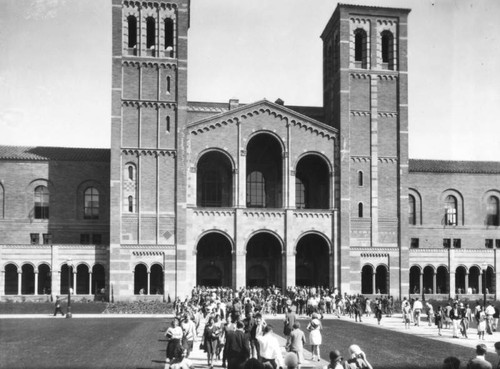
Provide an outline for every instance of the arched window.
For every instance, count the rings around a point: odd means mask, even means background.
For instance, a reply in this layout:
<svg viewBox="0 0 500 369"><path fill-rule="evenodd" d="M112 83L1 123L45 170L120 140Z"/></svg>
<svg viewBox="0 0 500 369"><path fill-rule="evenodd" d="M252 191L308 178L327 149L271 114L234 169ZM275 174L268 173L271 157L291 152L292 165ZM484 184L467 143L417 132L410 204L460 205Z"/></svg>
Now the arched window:
<svg viewBox="0 0 500 369"><path fill-rule="evenodd" d="M393 69L394 57L394 38L393 34L389 31L384 31L381 35L381 55L382 59L383 67L387 67L387 69Z"/></svg>
<svg viewBox="0 0 500 369"><path fill-rule="evenodd" d="M135 16L130 15L127 19L128 27L128 47L131 48L135 48L137 44L137 20Z"/></svg>
<svg viewBox="0 0 500 369"><path fill-rule="evenodd" d="M129 213L133 213L134 211L134 200L133 196L128 196L128 211Z"/></svg>
<svg viewBox="0 0 500 369"><path fill-rule="evenodd" d="M171 91L171 77L169 76L167 76L166 81L166 91L169 95Z"/></svg>
<svg viewBox="0 0 500 369"><path fill-rule="evenodd" d="M358 173L358 186L363 186L363 173L364 172L360 171Z"/></svg>
<svg viewBox="0 0 500 369"><path fill-rule="evenodd" d="M416 203L415 198L413 195L409 195L409 201L408 214L409 224L412 225L416 225Z"/></svg>
<svg viewBox="0 0 500 369"><path fill-rule="evenodd" d="M84 219L99 219L99 191L94 187L88 187L84 192Z"/></svg>
<svg viewBox="0 0 500 369"><path fill-rule="evenodd" d="M302 179L296 176L295 182L296 198L296 208L298 209L302 209L306 207L306 188Z"/></svg>
<svg viewBox="0 0 500 369"><path fill-rule="evenodd" d="M2 185L0 185L0 219L4 218L4 205L5 201L4 199L5 195L4 193L4 189Z"/></svg>
<svg viewBox="0 0 500 369"><path fill-rule="evenodd" d="M135 178L135 169L133 165L129 165L127 169L128 173L128 179L130 180L134 180Z"/></svg>
<svg viewBox="0 0 500 369"><path fill-rule="evenodd" d="M358 205L358 216L359 218L363 218L363 205L364 204L360 203Z"/></svg>
<svg viewBox="0 0 500 369"><path fill-rule="evenodd" d="M167 116L166 119L166 132L169 133L171 129L170 120L170 116Z"/></svg>
<svg viewBox="0 0 500 369"><path fill-rule="evenodd" d="M266 203L265 198L266 198L265 187L265 179L262 173L257 171L252 171L247 179L247 207L265 207Z"/></svg>
<svg viewBox="0 0 500 369"><path fill-rule="evenodd" d="M174 35L174 27L173 20L170 18L166 18L164 23L165 33L165 49L168 51L170 47L170 55L167 54L167 56L173 57Z"/></svg>
<svg viewBox="0 0 500 369"><path fill-rule="evenodd" d="M47 187L43 186L37 186L34 191L34 213L35 219L49 219L49 191Z"/></svg>
<svg viewBox="0 0 500 369"><path fill-rule="evenodd" d="M154 51L156 43L155 20L153 17L148 17L146 20L146 46L148 50L149 51L153 51L148 53L147 54L147 55L154 56Z"/></svg>
<svg viewBox="0 0 500 369"><path fill-rule="evenodd" d="M457 225L457 201L455 197L451 195L448 195L445 200L445 225Z"/></svg>
<svg viewBox="0 0 500 369"><path fill-rule="evenodd" d="M495 226L499 226L499 209L499 200L498 198L494 196L490 196L487 201L487 225Z"/></svg>
<svg viewBox="0 0 500 369"><path fill-rule="evenodd" d="M355 41L354 50L354 55L355 67L367 69L367 42L368 42L367 38L367 34L365 30L359 28L354 31L354 43Z"/></svg>

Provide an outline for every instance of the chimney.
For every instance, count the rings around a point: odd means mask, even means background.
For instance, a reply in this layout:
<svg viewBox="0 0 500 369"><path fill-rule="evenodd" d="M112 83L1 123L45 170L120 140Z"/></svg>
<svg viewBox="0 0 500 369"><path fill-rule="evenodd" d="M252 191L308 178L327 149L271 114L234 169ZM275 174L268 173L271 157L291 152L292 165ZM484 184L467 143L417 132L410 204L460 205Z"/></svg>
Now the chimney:
<svg viewBox="0 0 500 369"><path fill-rule="evenodd" d="M284 101L280 98L278 98L275 102L276 104L284 106Z"/></svg>
<svg viewBox="0 0 500 369"><path fill-rule="evenodd" d="M229 110L233 110L237 108L238 108L239 104L239 100L234 98L229 100Z"/></svg>

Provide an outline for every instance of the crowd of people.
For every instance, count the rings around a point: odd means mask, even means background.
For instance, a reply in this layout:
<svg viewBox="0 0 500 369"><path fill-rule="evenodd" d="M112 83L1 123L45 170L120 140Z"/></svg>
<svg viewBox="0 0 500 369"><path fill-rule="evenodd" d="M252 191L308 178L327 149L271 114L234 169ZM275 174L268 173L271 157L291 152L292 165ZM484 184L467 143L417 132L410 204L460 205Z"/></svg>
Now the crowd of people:
<svg viewBox="0 0 500 369"><path fill-rule="evenodd" d="M404 299L397 308L392 297L381 296L372 300L360 295L340 295L336 289L317 287L293 287L284 291L272 286L267 288L243 288L239 289L194 287L191 295L182 300L178 297L174 302L175 317L165 334L167 338L166 357L171 369L189 369L192 365L189 359L197 335L201 336L200 347L206 354L208 368L213 368L215 362L228 369L240 369L252 365L250 369L261 367L271 369L297 367L304 363L304 346L309 342L311 355L309 361L320 361L322 340L322 319L325 314L350 317L362 323L362 318L373 315L381 325L382 316L391 316L395 309L401 309L404 324L408 330L412 325L421 326L423 314L427 314L427 325L435 324L441 336L443 327L452 329L454 337L468 337L469 323L474 319L477 324L477 336L483 340L485 332L492 334L496 329L498 321L498 310L491 304L483 308L479 303L472 309L466 304L453 300L444 307L438 306L435 310L431 302ZM331 351L328 369L351 368L372 368L366 356L359 346L351 345L346 360L337 349ZM264 320L264 315L284 314L283 327L273 327ZM286 338L286 355L282 356L282 350L273 332L277 328ZM451 357L445 360L442 368L455 368L456 358ZM304 332L297 317L307 315L308 323ZM478 345L477 352L480 361L482 349ZM480 366L467 366L473 369ZM470 365L475 365L471 359Z"/></svg>

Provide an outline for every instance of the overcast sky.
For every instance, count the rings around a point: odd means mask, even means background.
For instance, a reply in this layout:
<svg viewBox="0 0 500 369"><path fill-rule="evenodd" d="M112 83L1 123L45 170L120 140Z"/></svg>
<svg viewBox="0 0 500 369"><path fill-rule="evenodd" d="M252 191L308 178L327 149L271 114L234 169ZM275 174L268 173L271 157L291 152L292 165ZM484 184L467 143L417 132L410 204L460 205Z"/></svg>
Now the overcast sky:
<svg viewBox="0 0 500 369"><path fill-rule="evenodd" d="M1 0L0 35L0 144L7 145L94 147L110 147L111 43L111 0ZM412 8L409 19L409 82L410 158L466 160L500 160L500 0L345 0L351 4ZM188 98L192 101L209 101L226 102L231 98L239 98L241 102L250 103L263 98L273 101L280 97L289 105L322 106L322 47L320 35L338 2L330 0L255 0L247 1L225 0L191 0L191 27L189 33Z"/></svg>

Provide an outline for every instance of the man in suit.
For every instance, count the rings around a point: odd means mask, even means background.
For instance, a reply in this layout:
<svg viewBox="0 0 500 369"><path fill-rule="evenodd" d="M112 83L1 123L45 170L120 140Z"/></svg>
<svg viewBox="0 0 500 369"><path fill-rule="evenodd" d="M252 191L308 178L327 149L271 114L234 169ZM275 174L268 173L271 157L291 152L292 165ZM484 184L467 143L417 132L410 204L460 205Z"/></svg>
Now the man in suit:
<svg viewBox="0 0 500 369"><path fill-rule="evenodd" d="M236 325L236 330L232 332L231 331L227 332L226 341L224 348L224 355L227 359L228 365L228 369L238 369L250 356L250 345L249 340L247 335L245 335L243 322L238 321Z"/></svg>
<svg viewBox="0 0 500 369"><path fill-rule="evenodd" d="M484 344L480 344L476 346L476 357L472 359L468 362L467 369L492 369L492 364L485 360L485 355L487 351L487 346Z"/></svg>

